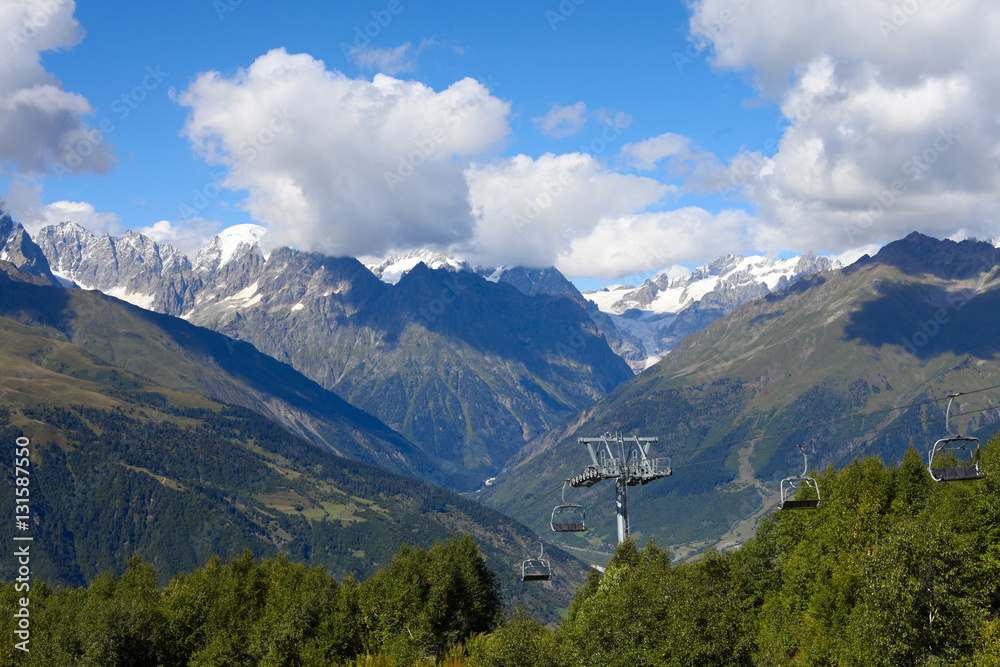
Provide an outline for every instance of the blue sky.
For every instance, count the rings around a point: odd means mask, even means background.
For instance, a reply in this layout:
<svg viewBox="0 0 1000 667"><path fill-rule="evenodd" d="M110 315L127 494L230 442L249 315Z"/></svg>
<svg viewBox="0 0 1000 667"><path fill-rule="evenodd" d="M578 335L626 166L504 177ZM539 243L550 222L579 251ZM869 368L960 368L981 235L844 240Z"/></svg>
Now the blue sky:
<svg viewBox="0 0 1000 667"><path fill-rule="evenodd" d="M690 3L612 3L600 0L476 4L422 0L287 3L214 0L145 3L24 0L0 9L0 129L12 138L0 143L0 194L29 229L70 218L98 233L138 229L190 252L222 227L251 222L266 225L272 242L335 254L376 255L422 247L448 250L484 264L553 265L588 284L705 262L723 253L839 253L895 239L915 229L940 237L995 238L997 166L997 78L990 29L998 11L982 2L805 2L790 8L777 0L696 0Z"/></svg>

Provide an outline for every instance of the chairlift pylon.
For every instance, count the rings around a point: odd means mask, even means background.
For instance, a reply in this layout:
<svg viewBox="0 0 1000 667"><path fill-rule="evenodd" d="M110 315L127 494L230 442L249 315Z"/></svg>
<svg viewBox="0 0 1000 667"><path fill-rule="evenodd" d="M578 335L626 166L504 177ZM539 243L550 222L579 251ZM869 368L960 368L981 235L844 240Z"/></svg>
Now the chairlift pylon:
<svg viewBox="0 0 1000 667"><path fill-rule="evenodd" d="M538 558L530 558L522 562L522 570L521 581L534 581L549 580L551 577L551 571L549 561L544 558L544 545L540 537L539 539L540 552Z"/></svg>
<svg viewBox="0 0 1000 667"><path fill-rule="evenodd" d="M565 497L565 489L570 480L565 480L562 491L562 504L555 507L553 510L550 523L552 531L557 532L581 532L586 530L585 520L586 510L584 506L566 502Z"/></svg>
<svg viewBox="0 0 1000 667"><path fill-rule="evenodd" d="M935 482L950 481L965 481L982 479L986 478L986 474L979 471L979 463L981 448L980 441L976 438L959 434L953 434L950 428L950 413L953 402L960 394L949 394L949 401L946 411L946 429L947 437L940 439L933 444L928 456L928 471ZM934 467L935 461L945 451L956 453L961 451L970 452L972 465L961 465L942 467Z"/></svg>
<svg viewBox="0 0 1000 667"><path fill-rule="evenodd" d="M792 509L817 509L821 500L819 486L815 479L808 476L808 464L805 451L805 445L797 445L803 456L804 464L803 471L801 475L786 478L781 481L780 487L781 495L779 509L783 510ZM799 499L795 497L801 488L812 488L816 494L816 499Z"/></svg>

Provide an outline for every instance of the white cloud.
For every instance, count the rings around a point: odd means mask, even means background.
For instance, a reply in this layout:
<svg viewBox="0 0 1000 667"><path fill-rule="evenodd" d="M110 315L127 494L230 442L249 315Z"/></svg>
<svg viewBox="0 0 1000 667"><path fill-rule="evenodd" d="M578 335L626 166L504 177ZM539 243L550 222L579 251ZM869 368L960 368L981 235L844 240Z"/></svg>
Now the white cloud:
<svg viewBox="0 0 1000 667"><path fill-rule="evenodd" d="M591 155L575 153L561 155L545 154L536 160L524 155L473 166L467 172L470 197L477 222L474 239L460 252L472 261L484 264L517 264L536 267L552 266L576 239L590 235L603 217L628 215L654 205L669 189L654 179L616 173L606 169Z"/></svg>
<svg viewBox="0 0 1000 667"><path fill-rule="evenodd" d="M399 80L380 74L371 81L349 78L305 54L291 55L279 48L260 57L248 68L228 77L215 72L202 73L178 99L190 112L183 132L209 163L225 165L231 172L225 186L249 192L244 205L254 219L268 226L274 243L340 255L379 254L393 247L445 246L470 239L474 226L464 172L470 158L488 153L508 136L509 104L493 96L486 86L468 77L439 92L417 82Z"/></svg>
<svg viewBox="0 0 1000 667"><path fill-rule="evenodd" d="M200 218L193 217L186 220L181 224L165 220L158 221L152 225L140 228L136 230L159 244L169 245L183 252L192 262L198 252L210 242L221 225L218 221L204 220Z"/></svg>
<svg viewBox="0 0 1000 667"><path fill-rule="evenodd" d="M777 0L756 0L752 5L721 0L699 0L693 4L691 31L712 43L716 67L752 73L762 95L778 101L786 123L777 128L769 151L747 151L727 163L702 164L701 175L704 189L733 188L756 206L755 245L773 250L817 248L834 251L895 239L915 230L944 238L961 228L981 238L995 235L994 221L1000 208L1000 129L994 120L1000 100L1000 45L994 37L1000 27L1000 6L983 0L890 2L788 3Z"/></svg>
<svg viewBox="0 0 1000 667"><path fill-rule="evenodd" d="M535 124L545 136L556 138L571 136L579 131L584 125L586 121L586 105L583 101L567 106L553 106L546 115L533 118Z"/></svg>
<svg viewBox="0 0 1000 667"><path fill-rule="evenodd" d="M39 174L51 171L60 176L75 173L92 172L103 174L114 168L116 162L111 149L102 143L102 137L81 118L93 113L92 107L82 95L63 90L61 83L40 64L40 53L72 47L82 39L83 33L74 17L75 3L71 0L22 0L0 4L0 38L3 42L0 68L0 163L7 163L23 174Z"/></svg>
<svg viewBox="0 0 1000 667"><path fill-rule="evenodd" d="M665 133L658 136L639 142L624 145L621 150L622 154L632 163L639 168L648 170L654 169L659 161L668 157L685 157L691 154L691 143L689 138L671 133Z"/></svg>
<svg viewBox="0 0 1000 667"><path fill-rule="evenodd" d="M28 232L32 235L43 227L69 221L82 225L94 234L110 233L115 234L121 230L120 217L111 212L97 212L93 205L86 202L58 201L42 206L42 185L37 181L15 180L9 186L4 198L5 207L13 219L21 223Z"/></svg>
<svg viewBox="0 0 1000 667"><path fill-rule="evenodd" d="M561 272L570 277L592 277L612 279L617 277L653 271L682 262L706 262L723 254L724 249L747 248L750 244L745 231L751 217L742 210L728 210L714 214L696 206L667 211L603 218L590 234L574 239L558 259L556 266Z"/></svg>
<svg viewBox="0 0 1000 667"><path fill-rule="evenodd" d="M883 245L880 244L868 244L858 248L850 249L838 254L828 256L831 261L839 261L843 267L849 266L865 255L873 256L876 255Z"/></svg>
<svg viewBox="0 0 1000 667"><path fill-rule="evenodd" d="M43 227L69 221L77 223L96 235L121 233L121 222L120 217L111 212L98 212L92 204L86 202L66 201L59 201L37 208L25 208L23 200L16 196L12 198L9 195L7 201L12 217L23 225L32 236Z"/></svg>

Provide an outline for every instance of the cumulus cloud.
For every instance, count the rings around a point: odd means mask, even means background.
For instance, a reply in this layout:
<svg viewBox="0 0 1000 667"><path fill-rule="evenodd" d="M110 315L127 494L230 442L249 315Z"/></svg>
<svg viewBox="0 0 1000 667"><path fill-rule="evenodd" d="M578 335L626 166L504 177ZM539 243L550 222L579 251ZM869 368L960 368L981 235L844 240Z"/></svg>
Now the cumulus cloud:
<svg viewBox="0 0 1000 667"><path fill-rule="evenodd" d="M83 32L74 17L75 3L71 0L23 0L0 4L0 37L3 41L3 56L0 60L0 163L7 163L23 174L52 172L59 176L87 172L103 174L113 169L116 163L111 149L102 143L100 136L82 118L94 113L84 96L64 90L61 83L40 64L40 53L72 47L82 39Z"/></svg>
<svg viewBox="0 0 1000 667"><path fill-rule="evenodd" d="M583 101L567 106L553 106L547 114L533 119L535 125L539 128L543 135L554 138L560 138L570 136L577 133L584 125L586 121L586 105Z"/></svg>
<svg viewBox="0 0 1000 667"><path fill-rule="evenodd" d="M657 202L666 192L665 186L653 179L620 174L607 170L589 154L574 153L561 155L545 154L536 160L524 155L473 166L467 173L470 197L477 223L473 242L462 252L484 263L517 264L540 267L553 265L559 255L577 238L591 233L602 217L631 214Z"/></svg>
<svg viewBox="0 0 1000 667"><path fill-rule="evenodd" d="M227 77L215 72L202 73L177 99L190 110L183 132L206 161L226 167L225 187L249 192L243 205L255 219L269 227L273 243L341 255L376 254L395 247L444 246L469 239L475 226L464 171L471 158L488 153L503 142L508 134L509 104L492 95L487 86L468 77L438 92L418 82L398 80L378 73L371 81L347 77L306 54L292 55L279 48L260 57L249 67Z"/></svg>
<svg viewBox="0 0 1000 667"><path fill-rule="evenodd" d="M575 277L616 278L621 276L655 271L682 262L704 262L719 256L722 249L748 248L750 243L745 231L751 220L750 215L743 211L736 209L713 213L698 207L686 207L679 209L603 218L589 234L572 240L568 248L561 253L554 265L565 275Z"/></svg>
<svg viewBox="0 0 1000 667"><path fill-rule="evenodd" d="M206 220L195 217L186 220L181 224L167 220L158 221L152 225L143 227L135 230L160 244L170 245L184 253L187 257L193 261L199 251L209 243L221 225L218 221Z"/></svg>
<svg viewBox="0 0 1000 667"><path fill-rule="evenodd" d="M43 227L69 221L79 224L96 234L110 233L115 234L121 230L120 217L110 212L98 212L92 204L86 202L58 201L46 205L42 205L42 186L38 180L30 181L19 179L11 183L4 198L5 209L14 219L22 224L29 234L33 234Z"/></svg>
<svg viewBox="0 0 1000 667"><path fill-rule="evenodd" d="M86 228L92 233L98 235L106 233L116 234L121 232L121 220L116 214L109 212L98 212L92 204L86 202L66 201L58 201L42 206L40 187L28 185L16 181L10 188L6 197L7 208L11 216L23 225L28 232L33 235L43 227L69 221L74 222Z"/></svg>
<svg viewBox="0 0 1000 667"><path fill-rule="evenodd" d="M638 168L649 170L654 169L659 161L665 158L681 157L691 155L691 143L689 138L671 133L665 133L655 137L635 143L625 144L621 150L622 155Z"/></svg>
<svg viewBox="0 0 1000 667"><path fill-rule="evenodd" d="M790 4L776 0L735 3L725 0L699 0L692 6L691 33L711 44L716 67L751 73L763 97L778 101L783 118L768 150L746 151L727 162L703 165L704 189L733 192L756 205L755 244L772 250L817 248L834 251L898 238L915 229L944 238L960 228L986 239L996 234L992 222L1000 209L1000 129L993 120L1000 97L1000 73L995 66L1000 48L994 37L1000 24L1000 6L984 1L944 2L921 0L903 3L824 3L820 9L813 3Z"/></svg>
<svg viewBox="0 0 1000 667"><path fill-rule="evenodd" d="M457 249L470 260L488 265L511 264L540 267L555 265L570 277L597 277L610 279L639 272L656 270L673 263L713 259L722 247L744 247L747 240L742 226L748 222L749 215L730 211L717 215L695 208L650 213L648 209L658 207L673 188L655 179L611 171L589 154L576 153L560 155L546 154L535 160L525 155L472 166L467 174L477 229L472 242Z"/></svg>
<svg viewBox="0 0 1000 667"><path fill-rule="evenodd" d="M498 158L494 151L507 137L509 104L496 98L485 85L466 78L439 92L419 83L378 74L371 80L351 79L307 55L292 55L276 49L230 77L213 72L201 74L177 100L191 110L183 131L198 153L211 163L224 166L222 186L248 192L242 206L269 229L270 242L337 255L369 256L422 247L449 250L482 265L560 266L575 276L615 277L635 273L639 261L648 272L673 263L714 259L722 241L745 244L746 215L729 212L717 215L698 209L652 214L678 189L657 179L614 171L587 153ZM665 135L630 149L635 158L653 162L688 146L683 137ZM551 127L583 120L587 110L582 103L550 116ZM163 241L178 233L174 226L158 223ZM606 113L607 117L626 125L627 115ZM616 243L626 250L610 254Z"/></svg>

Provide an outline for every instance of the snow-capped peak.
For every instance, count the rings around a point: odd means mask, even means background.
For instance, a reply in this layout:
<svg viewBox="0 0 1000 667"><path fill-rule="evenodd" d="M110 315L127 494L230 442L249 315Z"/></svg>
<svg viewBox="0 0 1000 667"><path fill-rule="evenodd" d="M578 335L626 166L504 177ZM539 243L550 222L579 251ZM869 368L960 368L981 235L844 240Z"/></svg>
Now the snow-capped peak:
<svg viewBox="0 0 1000 667"><path fill-rule="evenodd" d="M431 269L446 269L452 271L471 271L472 267L464 260L458 257L444 253L427 250L416 250L401 254L392 254L385 258L371 257L361 258L362 263L375 275L384 282L391 284L397 283L401 277L414 268L418 263L422 262Z"/></svg>
<svg viewBox="0 0 1000 667"><path fill-rule="evenodd" d="M800 256L783 259L772 259L762 255L748 256L726 255L693 270L688 275L671 278L667 271L656 274L637 288L626 286L586 293L585 297L594 302L604 312L619 314L634 309L657 314L678 313L712 292L722 293L761 284L769 291L784 288L801 276L823 270L841 268L841 263L835 259L820 257L811 252Z"/></svg>
<svg viewBox="0 0 1000 667"><path fill-rule="evenodd" d="M260 252L259 243L268 230L261 225L249 224L235 225L225 229L215 236L209 244L198 253L195 263L195 270L214 270L223 266L236 257L255 248Z"/></svg>

